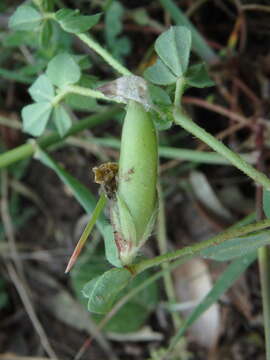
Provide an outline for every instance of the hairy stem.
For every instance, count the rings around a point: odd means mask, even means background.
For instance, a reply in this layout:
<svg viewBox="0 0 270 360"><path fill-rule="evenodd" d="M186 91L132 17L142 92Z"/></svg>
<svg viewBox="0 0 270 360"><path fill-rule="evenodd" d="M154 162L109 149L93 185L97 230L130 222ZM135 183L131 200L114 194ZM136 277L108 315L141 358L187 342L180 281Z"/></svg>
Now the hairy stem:
<svg viewBox="0 0 270 360"><path fill-rule="evenodd" d="M162 191L160 183L158 188L159 202L158 218L157 225L157 239L160 253L162 254L166 253L167 249L167 243L166 226L165 213L163 197ZM172 278L170 272L164 272L164 284L167 297L170 303L176 303L176 298ZM176 331L180 327L182 322L178 313L172 311L172 316L175 329ZM168 265L166 262L162 266L163 270L167 269Z"/></svg>
<svg viewBox="0 0 270 360"><path fill-rule="evenodd" d="M256 223L241 227L242 228L236 228L230 229L219 234L207 240L195 245L191 246L185 247L181 249L158 256L154 258L145 260L137 264L133 265L132 269L135 273L139 273L149 268L160 265L165 262L172 261L184 256L189 256L193 257L199 254L201 251L206 249L211 246L220 244L228 240L242 236L265 228L270 227L270 219L262 221Z"/></svg>
<svg viewBox="0 0 270 360"><path fill-rule="evenodd" d="M179 109L175 109L174 114L174 118L176 123L195 136L204 142L210 147L218 153L225 157L229 161L237 168L243 172L251 178L256 182L260 184L267 189L270 189L270 179L265 175L253 167L249 164L240 156L236 153L231 150L221 142L202 128L192 121L187 115L182 113Z"/></svg>
<svg viewBox="0 0 270 360"><path fill-rule="evenodd" d="M82 41L90 48L96 52L98 54L114 69L119 73L123 75L132 75L132 73L125 67L121 64L108 52L92 38L88 35L84 33L80 33L82 34L76 34L77 37Z"/></svg>

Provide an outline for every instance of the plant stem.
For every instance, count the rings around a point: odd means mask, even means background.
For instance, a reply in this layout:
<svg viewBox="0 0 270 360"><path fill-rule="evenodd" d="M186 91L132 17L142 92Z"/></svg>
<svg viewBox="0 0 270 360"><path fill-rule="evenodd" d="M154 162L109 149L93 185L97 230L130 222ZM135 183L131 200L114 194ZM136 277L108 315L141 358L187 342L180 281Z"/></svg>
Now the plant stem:
<svg viewBox="0 0 270 360"><path fill-rule="evenodd" d="M96 90L91 89L75 85L69 85L67 88L68 92L71 93L78 94L84 96L90 97L101 100L111 101L121 103L121 101L119 101L114 98L113 99L106 96L101 92Z"/></svg>
<svg viewBox="0 0 270 360"><path fill-rule="evenodd" d="M82 41L90 48L96 52L98 54L113 68L119 73L123 75L132 75L132 73L125 67L112 57L110 53L108 52L92 38L86 34L84 33L80 33L82 34L76 34L77 37Z"/></svg>
<svg viewBox="0 0 270 360"><path fill-rule="evenodd" d="M60 102L69 94L71 93L93 98L101 100L104 100L112 102L116 102L121 103L121 101L117 100L114 98L110 98L106 96L101 92L96 90L91 89L76 85L68 85L60 92L55 96L51 102L53 106L57 105Z"/></svg>
<svg viewBox="0 0 270 360"><path fill-rule="evenodd" d="M270 360L270 275L269 277L270 271L270 251L269 247L265 246L258 250L258 258L260 273L260 278L262 295L263 307L264 328L265 336L266 360Z"/></svg>
<svg viewBox="0 0 270 360"><path fill-rule="evenodd" d="M175 109L174 114L174 118L176 123L195 136L204 142L210 147L223 156L229 161L236 167L247 175L251 178L256 182L260 184L267 189L270 189L270 179L262 173L257 170L249 164L240 156L236 153L231 150L221 142L202 128L195 123L186 115L182 113L179 109Z"/></svg>
<svg viewBox="0 0 270 360"><path fill-rule="evenodd" d="M100 330L106 326L106 325L109 321L122 307L124 305L137 294L141 291L160 278L164 273L166 271L166 272L171 271L175 268L179 266L190 259L190 256L187 256L171 264L170 263L166 269L166 270L161 270L156 272L141 283L137 286L131 289L128 293L115 303L113 307L110 311L110 312L105 315L98 325L98 330Z"/></svg>
<svg viewBox="0 0 270 360"><path fill-rule="evenodd" d="M215 152L203 151L192 150L188 149L171 147L159 146L159 156L170 159L178 159L184 161L189 161L197 163L202 163L222 165L232 165L229 161L219 154ZM114 138L91 138L90 142L106 147L110 147L114 149L120 149L120 141ZM240 154L247 162L252 163L256 163L256 158L255 153ZM84 141L88 142L86 138Z"/></svg>
<svg viewBox="0 0 270 360"><path fill-rule="evenodd" d="M167 242L166 227L165 212L164 205L162 189L159 183L158 189L159 201L158 217L157 226L157 238L160 254L166 253L167 249ZM175 294L174 287L171 275L168 271L164 271L164 275L163 276L164 280L164 284L167 297L170 303L176 303L176 298ZM182 324L179 314L176 312L172 312L171 316L173 321L175 330L177 330ZM167 269L169 265L168 263L162 264L162 269L165 270Z"/></svg>
<svg viewBox="0 0 270 360"><path fill-rule="evenodd" d="M98 124L102 123L110 119L119 112L119 106L114 106L105 112L87 117L72 126L64 138L61 138L59 134L55 132L49 135L41 137L37 140L37 144L44 149L50 146L60 142L70 135L73 135L87 128L93 127ZM16 162L31 156L35 153L35 144L29 142L6 152L0 155L0 168L8 166Z"/></svg>
<svg viewBox="0 0 270 360"><path fill-rule="evenodd" d="M270 227L270 219L262 221L256 223L247 225L240 228L236 228L230 229L219 234L205 241L199 243L192 246L185 247L181 249L158 256L154 258L145 260L137 264L133 264L132 270L136 273L140 273L148 268L156 266L169 261L175 260L181 257L186 256L194 257L202 251L211 246L220 244L228 240L242 236L247 234L253 232Z"/></svg>
<svg viewBox="0 0 270 360"><path fill-rule="evenodd" d="M174 100L174 104L177 109L178 105L180 108L181 104L182 96L184 92L185 81L184 77L182 77L178 79L176 83L175 95Z"/></svg>
<svg viewBox="0 0 270 360"><path fill-rule="evenodd" d="M192 36L192 46L194 51L203 59L207 62L211 64L218 62L219 58L203 38L194 26L186 16L181 10L180 7L176 6L172 0L158 0L164 8L170 15L177 25L183 25L189 28L191 32Z"/></svg>

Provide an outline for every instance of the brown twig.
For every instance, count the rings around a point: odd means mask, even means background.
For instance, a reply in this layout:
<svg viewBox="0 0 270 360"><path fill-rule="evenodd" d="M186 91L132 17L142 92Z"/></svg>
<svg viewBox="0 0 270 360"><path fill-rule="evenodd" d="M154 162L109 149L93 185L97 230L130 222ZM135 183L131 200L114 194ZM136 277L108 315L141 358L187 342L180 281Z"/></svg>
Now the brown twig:
<svg viewBox="0 0 270 360"><path fill-rule="evenodd" d="M8 201L8 175L7 170L2 170L1 177L1 215L3 223L6 236L7 237L12 259L15 265L15 268L11 261L7 262L6 266L8 270L9 275L16 288L24 306L27 313L32 323L40 338L41 343L44 349L51 359L58 359L50 344L46 334L36 314L33 306L31 302L25 285L24 284L23 267L21 262L17 251L14 232L12 223L9 212ZM18 274L19 272L21 275L20 277Z"/></svg>
<svg viewBox="0 0 270 360"><path fill-rule="evenodd" d="M7 269L10 277L17 290L20 297L27 313L34 327L40 338L40 341L44 349L51 359L57 359L56 355L50 344L46 334L36 314L25 287L24 287L23 283L11 262L7 264Z"/></svg>
<svg viewBox="0 0 270 360"><path fill-rule="evenodd" d="M257 11L270 12L270 6L266 5L249 4L245 5L242 5L241 8L243 11Z"/></svg>
<svg viewBox="0 0 270 360"><path fill-rule="evenodd" d="M251 126L249 119L241 115L231 111L219 105L213 104L201 99L193 97L185 96L183 98L183 103L188 104L190 104L204 108L215 112L226 117L234 119L235 121L241 123L246 125L244 126Z"/></svg>

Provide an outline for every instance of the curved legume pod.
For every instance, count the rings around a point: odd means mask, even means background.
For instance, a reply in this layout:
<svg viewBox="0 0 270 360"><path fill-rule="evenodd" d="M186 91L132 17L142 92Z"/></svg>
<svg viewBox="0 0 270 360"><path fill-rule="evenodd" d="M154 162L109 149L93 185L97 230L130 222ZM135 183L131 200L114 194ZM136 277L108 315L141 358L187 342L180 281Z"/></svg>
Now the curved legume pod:
<svg viewBox="0 0 270 360"><path fill-rule="evenodd" d="M140 103L131 100L128 104L122 132L120 155L118 178L118 187L116 195L116 201L112 208L112 222L115 228L115 239L118 249L120 259L123 265L130 264L136 255L139 249L148 238L152 230L156 213L157 205L157 176L158 158L157 137L156 130L150 115Z"/></svg>

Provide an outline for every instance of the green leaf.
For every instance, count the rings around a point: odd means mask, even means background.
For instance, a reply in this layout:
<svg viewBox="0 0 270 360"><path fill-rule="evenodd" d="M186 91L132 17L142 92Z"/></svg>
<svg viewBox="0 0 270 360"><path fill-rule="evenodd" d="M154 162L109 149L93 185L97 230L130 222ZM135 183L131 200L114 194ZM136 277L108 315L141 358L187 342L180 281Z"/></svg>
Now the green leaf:
<svg viewBox="0 0 270 360"><path fill-rule="evenodd" d="M59 134L62 138L66 134L72 125L72 123L71 119L69 115L62 105L58 105L54 108L53 115L53 120L55 124Z"/></svg>
<svg viewBox="0 0 270 360"><path fill-rule="evenodd" d="M270 218L270 191L266 189L264 189L263 192L263 206L264 212L267 218Z"/></svg>
<svg viewBox="0 0 270 360"><path fill-rule="evenodd" d="M53 29L51 21L48 20L43 22L40 32L40 44L41 48L46 48L50 45L51 37L52 39Z"/></svg>
<svg viewBox="0 0 270 360"><path fill-rule="evenodd" d="M161 34L158 38L155 43L155 49L160 58L173 73L175 76L179 77L185 74L188 66L191 47L191 32L186 27L180 26L172 26L165 32Z"/></svg>
<svg viewBox="0 0 270 360"><path fill-rule="evenodd" d="M63 87L66 85L75 83L79 81L81 74L80 68L71 55L67 53L63 53L56 56L49 62L46 73L49 78L53 84L59 87Z"/></svg>
<svg viewBox="0 0 270 360"><path fill-rule="evenodd" d="M84 286L83 291L84 296L88 298L88 311L100 314L104 314L108 312L112 307L114 303L119 292L125 288L132 277L131 273L125 268L119 269L114 268L106 272L100 276L93 279Z"/></svg>
<svg viewBox="0 0 270 360"><path fill-rule="evenodd" d="M61 22L67 19L71 18L79 13L79 10L74 10L66 8L63 8L59 10L55 13L55 19L60 22Z"/></svg>
<svg viewBox="0 0 270 360"><path fill-rule="evenodd" d="M156 63L145 70L144 74L145 78L149 81L155 84L162 85L167 85L175 83L177 80L177 78L167 67L160 59L157 59Z"/></svg>
<svg viewBox="0 0 270 360"><path fill-rule="evenodd" d="M124 333L138 331L145 322L147 318L154 309L158 303L159 295L158 283L152 283L135 296L127 303L119 309L105 327L105 330L108 331L120 333ZM76 295L82 304L87 307L88 300L83 295L81 290L86 283L91 279L103 274L104 272L109 270L109 264L105 261L102 248L98 247L94 253L90 250L93 248L89 246L88 250L81 256L74 269L71 273L71 283ZM137 276L130 282L128 286L121 291L117 296L116 301L120 299L135 288L141 284L150 277L151 273L150 271L145 271ZM103 315L96 314L92 313L90 317L99 323L102 319Z"/></svg>
<svg viewBox="0 0 270 360"><path fill-rule="evenodd" d="M109 47L113 47L114 44L117 37L122 31L122 19L124 12L124 8L121 3L118 2L120 1L113 1L108 9L105 14L105 36L107 44Z"/></svg>
<svg viewBox="0 0 270 360"><path fill-rule="evenodd" d="M253 252L236 260L230 264L216 282L213 287L209 292L196 307L185 321L176 334L172 339L170 344L169 351L172 350L188 328L212 305L227 291L238 278L252 263L257 258L257 254Z"/></svg>
<svg viewBox="0 0 270 360"><path fill-rule="evenodd" d="M89 16L79 15L79 12L77 11L72 10L68 9L62 9L58 11L57 10L55 17L56 19L59 23L63 30L67 32L79 34L78 33L86 32L87 31L95 25L97 24L101 16L101 14L97 14Z"/></svg>
<svg viewBox="0 0 270 360"><path fill-rule="evenodd" d="M113 1L110 5L108 9L105 14L105 37L107 45L111 52L113 56L123 62L123 56L129 54L131 49L131 43L128 37L125 36L119 37L123 29L123 17L125 10L122 4L118 1Z"/></svg>
<svg viewBox="0 0 270 360"><path fill-rule="evenodd" d="M113 56L120 60L123 59L123 56L127 55L130 53L132 46L131 48L131 43L129 38L125 36L123 36L121 37L116 39L111 49Z"/></svg>
<svg viewBox="0 0 270 360"><path fill-rule="evenodd" d="M133 10L131 15L133 19L138 25L142 26L146 26L150 24L151 20L146 9L144 8L138 8Z"/></svg>
<svg viewBox="0 0 270 360"><path fill-rule="evenodd" d="M73 58L80 67L81 70L85 70L89 69L92 65L91 61L90 60L88 55L72 55ZM90 75L86 75L89 77L90 77ZM84 76L86 76L85 74Z"/></svg>
<svg viewBox="0 0 270 360"><path fill-rule="evenodd" d="M20 69L20 73L23 75L30 76L34 76L32 75L38 76L44 69L47 65L47 63L45 64L46 63L42 60L35 63L36 64L31 64L24 66L21 68Z"/></svg>
<svg viewBox="0 0 270 360"><path fill-rule="evenodd" d="M210 258L219 261L225 261L248 254L255 251L257 249L270 243L270 230L266 231L262 231L249 235L229 240L215 246L212 246L201 252L201 255L207 258Z"/></svg>
<svg viewBox="0 0 270 360"><path fill-rule="evenodd" d="M50 101L54 96L55 95L53 86L51 82L47 76L43 74L36 79L36 80L29 89L28 91L34 101L39 102L43 102Z"/></svg>
<svg viewBox="0 0 270 360"><path fill-rule="evenodd" d="M190 66L186 73L185 78L185 79L188 84L189 85L194 87L201 88L207 87L215 85L215 84L211 79L209 76L206 66L203 64L195 64L197 65Z"/></svg>
<svg viewBox="0 0 270 360"><path fill-rule="evenodd" d="M43 132L46 127L52 110L52 106L50 102L40 102L38 103L32 104L27 106L22 109L23 127L23 131L28 133L34 136L40 136Z"/></svg>
<svg viewBox="0 0 270 360"><path fill-rule="evenodd" d="M148 88L151 99L154 104L159 105L163 104L164 105L168 105L172 104L170 97L166 91L160 87L150 84L149 83Z"/></svg>
<svg viewBox="0 0 270 360"><path fill-rule="evenodd" d="M71 189L75 197L88 214L92 214L95 208L96 204L96 199L90 191L82 184L76 179L72 176L59 165L47 154L40 149L36 152L35 157L37 158L44 164L56 172L56 173L62 181L65 184ZM118 256L118 251L115 243L114 238L113 230L111 226L108 222L104 215L100 215L97 221L97 226L103 237L105 242L105 247L106 257L109 262L113 265L117 267L121 267L122 266Z"/></svg>
<svg viewBox="0 0 270 360"><path fill-rule="evenodd" d="M9 20L9 27L13 30L24 30L28 31L35 30L40 24L42 20L42 17L40 13L32 7L27 5L21 5L23 6L19 6Z"/></svg>
<svg viewBox="0 0 270 360"><path fill-rule="evenodd" d="M6 47L18 47L23 45L27 45L33 47L37 46L37 41L36 34L34 34L34 32L18 30L13 32L9 34L6 34L4 38L1 40L3 45Z"/></svg>

